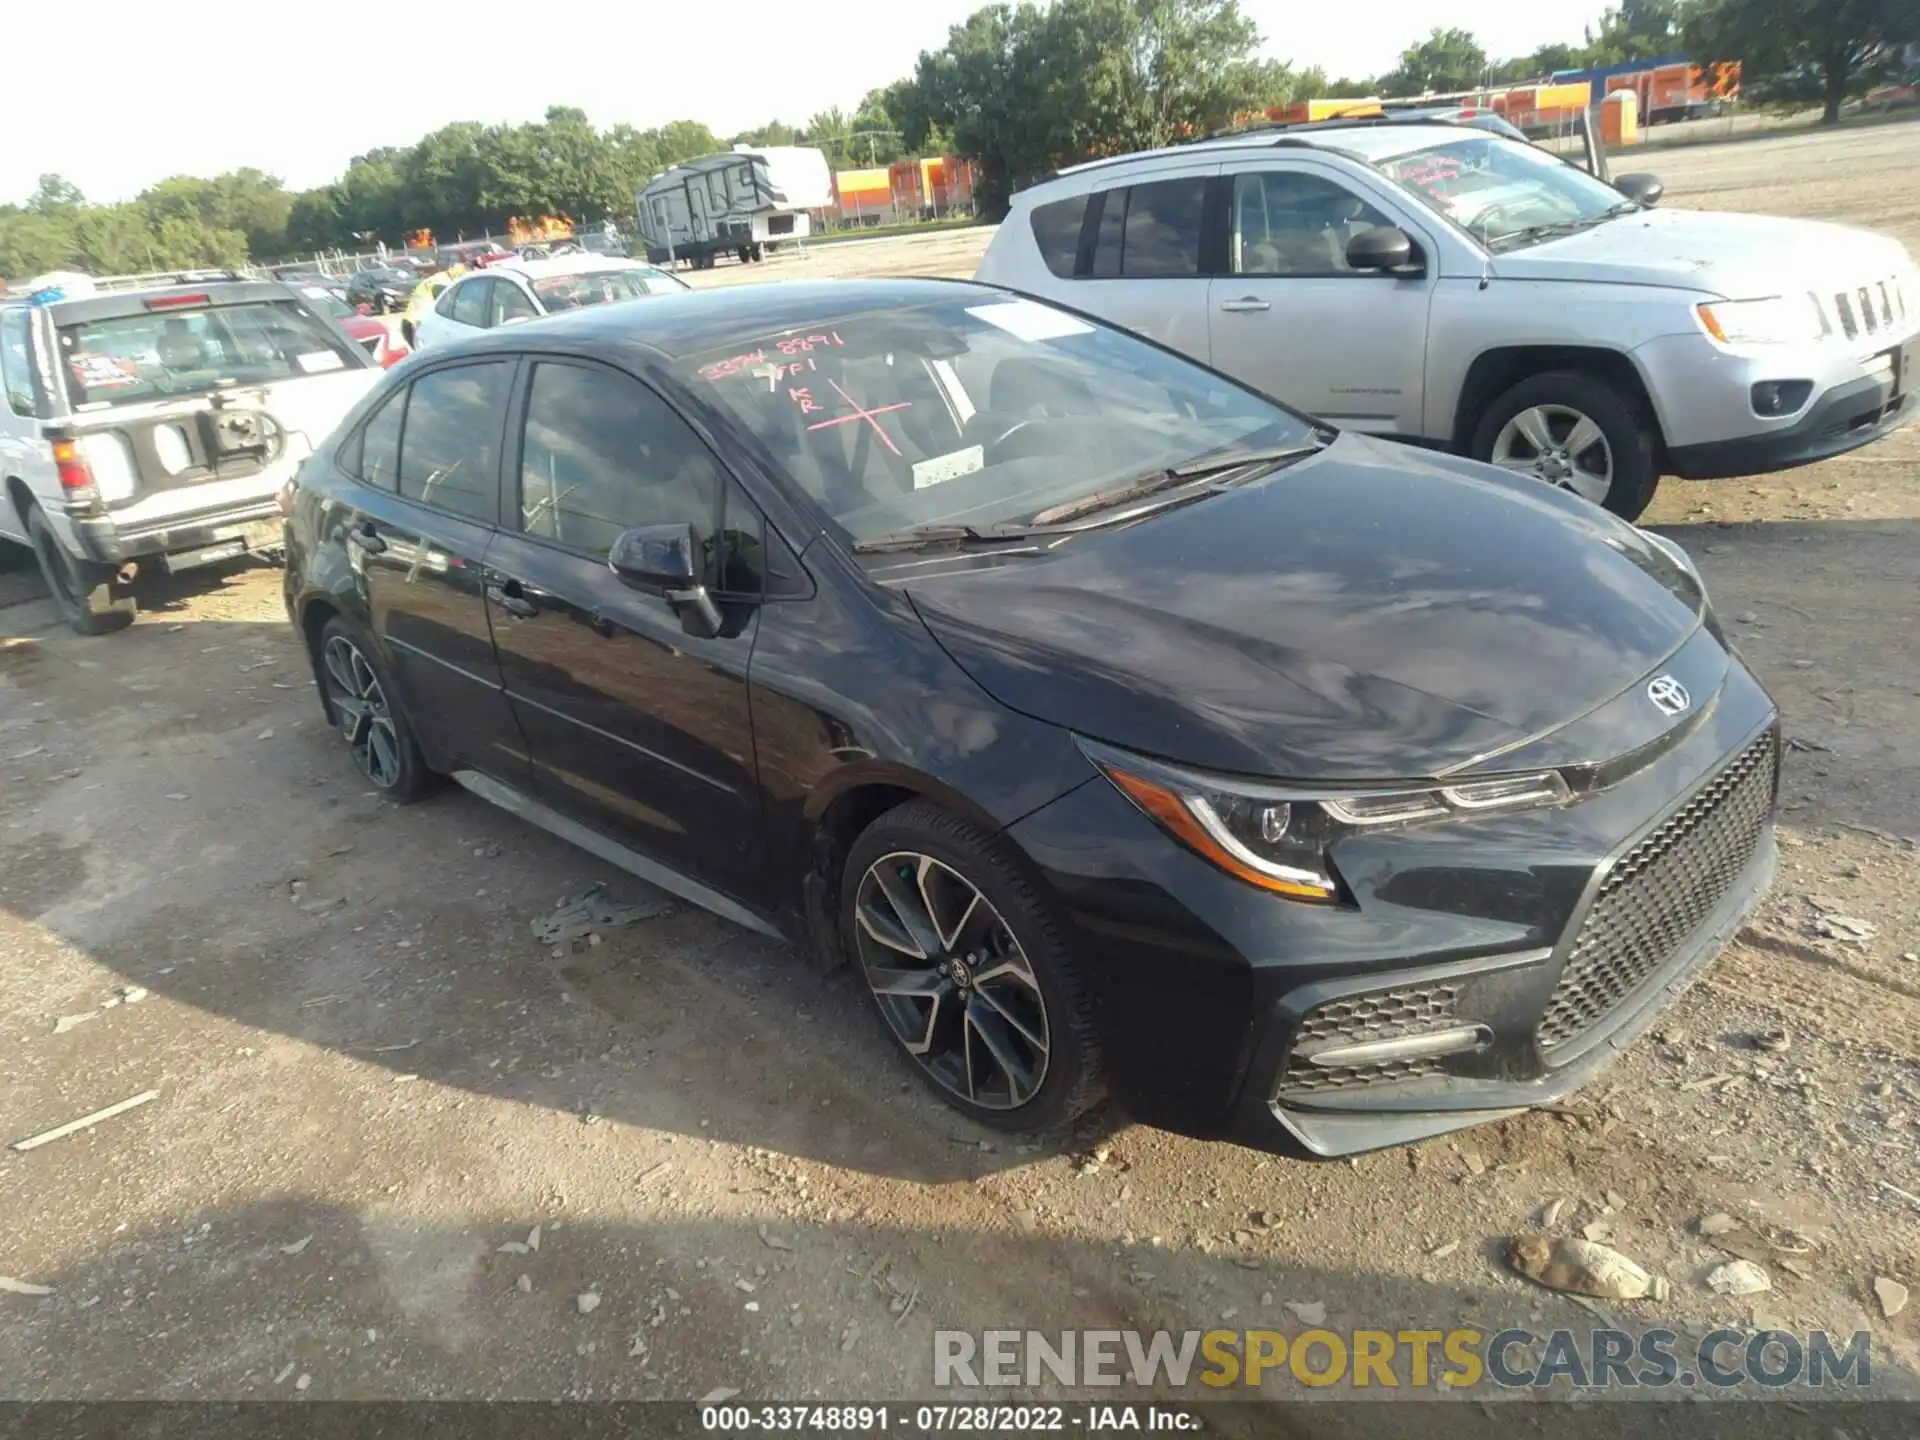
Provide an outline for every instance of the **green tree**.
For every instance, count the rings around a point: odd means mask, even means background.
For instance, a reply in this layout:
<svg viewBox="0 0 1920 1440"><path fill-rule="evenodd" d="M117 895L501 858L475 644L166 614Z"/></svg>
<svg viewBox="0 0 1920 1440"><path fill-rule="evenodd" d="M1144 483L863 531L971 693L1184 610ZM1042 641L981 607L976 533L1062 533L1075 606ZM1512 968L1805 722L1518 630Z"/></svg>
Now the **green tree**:
<svg viewBox="0 0 1920 1440"><path fill-rule="evenodd" d="M1458 28L1434 29L1427 38L1404 51L1396 69L1380 79L1380 94L1389 97L1409 97L1432 93L1449 93L1482 86L1489 69L1488 56L1472 33Z"/></svg>
<svg viewBox="0 0 1920 1440"><path fill-rule="evenodd" d="M1824 124L1838 123L1843 104L1899 72L1903 47L1920 42L1920 7L1911 0L1704 0L1688 15L1683 35L1694 60L1741 59L1744 89L1772 104L1820 104Z"/></svg>
<svg viewBox="0 0 1920 1440"><path fill-rule="evenodd" d="M1603 12L1597 28L1587 27L1583 58L1585 65L1604 66L1657 58L1682 48L1680 0L1621 0L1618 5Z"/></svg>
<svg viewBox="0 0 1920 1440"><path fill-rule="evenodd" d="M279 178L250 167L211 178L175 175L148 188L138 197L157 223L164 218L192 220L205 229L238 231L245 236L250 253L270 256L284 249L292 201Z"/></svg>

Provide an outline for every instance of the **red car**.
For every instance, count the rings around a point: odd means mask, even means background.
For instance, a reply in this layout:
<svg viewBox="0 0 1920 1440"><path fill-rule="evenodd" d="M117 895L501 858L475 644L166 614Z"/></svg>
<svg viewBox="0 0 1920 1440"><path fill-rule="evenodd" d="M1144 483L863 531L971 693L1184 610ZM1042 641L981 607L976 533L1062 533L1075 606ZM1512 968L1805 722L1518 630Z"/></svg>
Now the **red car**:
<svg viewBox="0 0 1920 1440"><path fill-rule="evenodd" d="M299 293L317 311L334 321L384 367L390 367L411 352L381 319L349 304L342 289L314 284L299 286Z"/></svg>

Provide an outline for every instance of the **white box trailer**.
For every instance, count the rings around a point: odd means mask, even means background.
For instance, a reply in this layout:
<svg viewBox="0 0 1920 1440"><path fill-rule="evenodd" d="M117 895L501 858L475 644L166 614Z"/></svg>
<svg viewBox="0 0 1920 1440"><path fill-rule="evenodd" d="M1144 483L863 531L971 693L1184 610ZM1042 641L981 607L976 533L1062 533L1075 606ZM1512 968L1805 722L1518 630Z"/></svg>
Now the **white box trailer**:
<svg viewBox="0 0 1920 1440"><path fill-rule="evenodd" d="M744 147L683 162L657 176L636 194L638 228L651 264L685 259L700 268L710 268L719 254L732 252L742 263L761 259L766 251L811 233L809 212L831 203L831 175L821 150L804 147Z"/></svg>

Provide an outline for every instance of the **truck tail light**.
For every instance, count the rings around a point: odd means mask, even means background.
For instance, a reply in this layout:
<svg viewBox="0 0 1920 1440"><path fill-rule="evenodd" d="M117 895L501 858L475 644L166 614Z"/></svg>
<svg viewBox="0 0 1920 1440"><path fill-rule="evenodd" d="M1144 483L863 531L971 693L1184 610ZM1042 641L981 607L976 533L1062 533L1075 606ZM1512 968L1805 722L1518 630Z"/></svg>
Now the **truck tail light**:
<svg viewBox="0 0 1920 1440"><path fill-rule="evenodd" d="M71 492L91 492L95 489L94 477L87 459L76 441L63 439L54 441L52 448L59 481L64 490Z"/></svg>

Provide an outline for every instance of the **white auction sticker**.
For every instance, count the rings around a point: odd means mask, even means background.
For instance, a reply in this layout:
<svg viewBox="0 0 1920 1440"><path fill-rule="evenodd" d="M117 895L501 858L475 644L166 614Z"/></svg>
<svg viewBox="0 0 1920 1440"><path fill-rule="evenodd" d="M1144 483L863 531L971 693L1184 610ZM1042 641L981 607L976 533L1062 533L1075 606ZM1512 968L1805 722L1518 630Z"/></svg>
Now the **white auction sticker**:
<svg viewBox="0 0 1920 1440"><path fill-rule="evenodd" d="M345 363L337 353L330 351L301 353L295 357L295 363L302 372L310 374L341 369Z"/></svg>
<svg viewBox="0 0 1920 1440"><path fill-rule="evenodd" d="M1034 342L1092 333L1093 327L1072 315L1032 301L1016 300L968 308L968 313L1023 340Z"/></svg>
<svg viewBox="0 0 1920 1440"><path fill-rule="evenodd" d="M915 489L925 488L969 474L977 472L984 468L984 447L978 444L914 463L911 470Z"/></svg>

